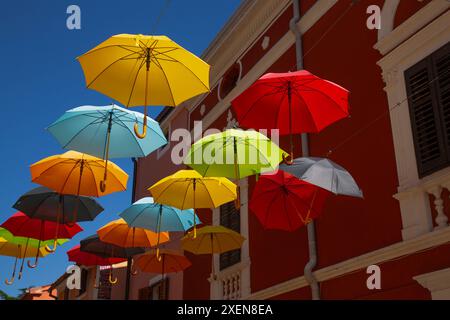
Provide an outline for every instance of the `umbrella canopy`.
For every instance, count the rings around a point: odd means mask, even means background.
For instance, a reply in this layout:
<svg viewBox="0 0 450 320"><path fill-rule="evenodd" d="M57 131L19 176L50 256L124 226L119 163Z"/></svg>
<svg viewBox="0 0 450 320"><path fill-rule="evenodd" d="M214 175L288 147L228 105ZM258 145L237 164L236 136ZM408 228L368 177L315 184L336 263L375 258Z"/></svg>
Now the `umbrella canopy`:
<svg viewBox="0 0 450 320"><path fill-rule="evenodd" d="M93 254L81 251L80 249L80 245L78 245L67 251L68 259L70 261L80 265L91 266L107 266L127 261L126 259L120 258L107 258L103 257Z"/></svg>
<svg viewBox="0 0 450 320"><path fill-rule="evenodd" d="M145 117L148 133L145 139L137 139L132 130L135 123L144 123L144 115L140 113L125 109L113 104L108 106L83 106L66 111L62 116L47 128L47 129L57 140L64 149L74 150L92 155L103 159L116 158L144 157L167 143L167 141L158 123L149 117Z"/></svg>
<svg viewBox="0 0 450 320"><path fill-rule="evenodd" d="M93 235L80 241L80 251L94 254L98 255L102 257L119 258L129 258L135 255L141 254L145 252L145 249L140 247L130 247L126 248L122 247L112 244L101 241L98 235Z"/></svg>
<svg viewBox="0 0 450 320"><path fill-rule="evenodd" d="M181 241L182 243L182 248L187 251L197 254L211 254L215 253L219 254L241 248L245 238L238 233L232 230L219 225L215 226L205 226L198 229L197 236L194 240L190 234L183 237Z"/></svg>
<svg viewBox="0 0 450 320"><path fill-rule="evenodd" d="M321 214L326 199L332 194L330 192L307 182L301 180L281 170L275 174L262 176L255 186L249 206L251 210L257 217L263 226L268 229L276 229L289 231L293 231L308 223Z"/></svg>
<svg viewBox="0 0 450 320"><path fill-rule="evenodd" d="M31 165L30 169L33 182L40 184L53 190L61 194L67 194L99 197L108 194L126 190L128 175L118 166L111 161L107 167L105 160L75 151L69 151L63 154L51 156L41 160ZM111 178L107 188L104 193L100 190L98 182L103 178L105 168L107 168L108 174Z"/></svg>
<svg viewBox="0 0 450 320"><path fill-rule="evenodd" d="M98 91L120 102L127 107L155 105L176 106L182 102L202 93L209 92L209 65L165 36L155 36L124 34L119 34L108 39L78 58L84 73L87 87ZM136 134L141 138L145 137L145 130L141 135L135 127Z"/></svg>
<svg viewBox="0 0 450 320"><path fill-rule="evenodd" d="M195 170L180 170L175 173L167 177L160 180L148 189L156 202L167 205L173 206L180 209L215 208L225 203L235 200L237 196L237 189L235 184L225 178L203 177ZM194 238L196 235L196 220L194 215Z"/></svg>
<svg viewBox="0 0 450 320"><path fill-rule="evenodd" d="M218 177L226 177L234 179L239 179L260 173L274 171L282 160L282 156L285 152L264 135L256 131L252 130L246 131L238 129L228 129L227 131L209 135L195 142L191 147L184 162L203 176Z"/></svg>
<svg viewBox="0 0 450 320"><path fill-rule="evenodd" d="M50 245L54 242L51 240L41 241L41 240L29 237L15 236L8 230L4 228L0 227L0 238L2 238L11 243L24 246L28 245L29 247L38 248L45 247L46 245ZM69 239L58 239L57 244L61 245L69 241Z"/></svg>
<svg viewBox="0 0 450 320"><path fill-rule="evenodd" d="M17 237L21 237L39 239L43 241L54 239L55 235L59 239L69 239L83 230L78 224L71 225L63 224L58 224L52 221L47 221L35 218L31 218L22 212L17 212L5 221L0 227L6 229Z"/></svg>
<svg viewBox="0 0 450 320"><path fill-rule="evenodd" d="M103 211L103 207L97 202L93 198L81 196L67 195L61 195L46 187L38 187L31 190L20 197L13 206L16 209L21 211L30 217L50 221L54 221L64 223L72 223L76 221L92 221L99 213Z"/></svg>
<svg viewBox="0 0 450 320"><path fill-rule="evenodd" d="M168 232L163 232L155 233L149 230L141 228L131 227L130 227L123 218L110 222L96 231L101 241L126 248L133 247L153 247L165 242L169 241L169 236Z"/></svg>
<svg viewBox="0 0 450 320"><path fill-rule="evenodd" d="M292 155L292 134L318 132L331 124L349 115L348 98L350 94L347 90L336 84L318 77L305 70L295 72L279 73L268 73L264 75L240 95L231 102L240 125L245 128L264 129L279 129L280 135L291 135L291 157Z"/></svg>
<svg viewBox="0 0 450 320"><path fill-rule="evenodd" d="M148 229L158 233L159 232L164 231L175 232L180 231L184 232L193 227L194 215L194 210L190 209L181 210L177 208L156 203L154 201L152 197L146 197L137 201L119 215L126 221L129 226ZM195 219L199 225L201 222L197 215Z"/></svg>
<svg viewBox="0 0 450 320"><path fill-rule="evenodd" d="M158 273L163 275L169 273L174 273L182 271L191 266L191 262L183 255L173 250L161 249L160 253L160 257L154 252L149 252L137 258L135 262L139 269L144 272L153 273Z"/></svg>
<svg viewBox="0 0 450 320"><path fill-rule="evenodd" d="M281 169L303 180L327 190L337 195L344 195L362 198L363 196L362 192L349 172L344 168L330 160L325 158L311 157L296 158L290 166L284 165L280 166Z"/></svg>

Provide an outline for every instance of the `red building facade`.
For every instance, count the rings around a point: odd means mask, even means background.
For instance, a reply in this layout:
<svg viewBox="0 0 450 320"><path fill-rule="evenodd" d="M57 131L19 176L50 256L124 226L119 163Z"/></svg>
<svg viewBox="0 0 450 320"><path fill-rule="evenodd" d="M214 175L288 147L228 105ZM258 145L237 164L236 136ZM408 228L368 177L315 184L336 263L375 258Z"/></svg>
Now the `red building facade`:
<svg viewBox="0 0 450 320"><path fill-rule="evenodd" d="M330 158L344 167L352 174L364 193L364 200L345 197L333 197L327 202L324 212L315 222L318 260L313 273L320 284L320 299L450 299L450 228L448 224L449 209L450 163L447 158L447 132L445 112L450 109L450 21L449 2L445 0L420 1L412 0L299 0L301 17L296 26L302 34L304 68L318 76L337 83L350 91L351 117L334 124L319 133L308 135L310 155ZM201 121L203 132L212 128L222 130L237 124L229 102L266 72L296 71L295 37L289 26L294 10L291 0L245 0L201 57L211 65L211 93L190 100L175 108L165 108L158 118L164 131L173 141L151 155L136 162L135 183L135 200L149 195L147 188L160 179L185 167L174 162L174 156L181 158L178 129L184 129L198 139L197 121ZM306 226L292 233L264 229L247 206L255 183L255 177L240 180L242 205L237 220L227 221L227 208L197 211L205 224L230 224L247 238L240 252L214 258L217 279L211 279L211 257L185 253L193 265L182 273L170 275L163 297L171 299L311 299L311 288L303 272L309 258ZM148 288L157 288L158 278L142 275L131 278L130 297L149 296ZM381 276L381 289L368 289L367 282L369 265L378 265ZM366 22L375 11L367 10L380 8L381 29L369 29ZM295 136L295 157L301 156L301 136ZM280 146L288 151L289 140L281 137ZM436 122L424 129L429 118L423 116L423 112ZM443 142L436 147L436 140Z"/></svg>

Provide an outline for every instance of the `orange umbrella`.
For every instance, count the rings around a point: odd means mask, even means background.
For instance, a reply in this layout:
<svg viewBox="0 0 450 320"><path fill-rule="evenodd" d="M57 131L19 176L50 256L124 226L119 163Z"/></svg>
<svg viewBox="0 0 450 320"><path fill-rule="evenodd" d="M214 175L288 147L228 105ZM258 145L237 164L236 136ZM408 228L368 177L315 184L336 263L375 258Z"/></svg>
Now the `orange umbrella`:
<svg viewBox="0 0 450 320"><path fill-rule="evenodd" d="M191 262L183 255L172 250L165 249L161 249L159 255L159 259L157 252L152 251L143 255L136 259L136 264L141 271L151 273L160 273L164 278L164 274L178 272L183 270L191 266Z"/></svg>

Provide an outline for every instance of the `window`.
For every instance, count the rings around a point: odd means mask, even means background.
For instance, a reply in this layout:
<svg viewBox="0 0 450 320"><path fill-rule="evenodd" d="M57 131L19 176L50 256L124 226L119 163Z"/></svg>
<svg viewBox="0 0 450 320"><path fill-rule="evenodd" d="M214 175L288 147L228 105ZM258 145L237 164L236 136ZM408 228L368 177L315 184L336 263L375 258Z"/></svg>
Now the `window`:
<svg viewBox="0 0 450 320"><path fill-rule="evenodd" d="M230 202L225 204L220 207L220 223L221 225L237 232L240 232L240 212L235 207L234 202ZM220 270L224 269L240 262L241 260L241 250L237 249L232 251L226 252L220 255Z"/></svg>
<svg viewBox="0 0 450 320"><path fill-rule="evenodd" d="M79 293L78 295L80 296L86 292L88 279L88 275L89 273L87 269L82 268L81 271L81 280Z"/></svg>
<svg viewBox="0 0 450 320"><path fill-rule="evenodd" d="M450 48L450 42L446 45L412 67L405 71L405 77L408 99L418 171L420 177L430 174L450 165Z"/></svg>
<svg viewBox="0 0 450 320"><path fill-rule="evenodd" d="M239 80L240 72L240 65L238 64L234 64L226 73L223 77L220 86L220 91L219 93L221 98L223 98L231 92L231 91L236 85Z"/></svg>
<svg viewBox="0 0 450 320"><path fill-rule="evenodd" d="M169 287L168 278L164 278L166 279L159 281L156 283L148 287L143 288L139 290L139 295L138 299L141 300L167 300L169 292L168 293Z"/></svg>
<svg viewBox="0 0 450 320"><path fill-rule="evenodd" d="M99 274L99 282L98 287L99 285L98 292L98 299L106 300L110 300L111 298L111 285L108 279L109 279L109 273L110 273L109 269L100 269Z"/></svg>

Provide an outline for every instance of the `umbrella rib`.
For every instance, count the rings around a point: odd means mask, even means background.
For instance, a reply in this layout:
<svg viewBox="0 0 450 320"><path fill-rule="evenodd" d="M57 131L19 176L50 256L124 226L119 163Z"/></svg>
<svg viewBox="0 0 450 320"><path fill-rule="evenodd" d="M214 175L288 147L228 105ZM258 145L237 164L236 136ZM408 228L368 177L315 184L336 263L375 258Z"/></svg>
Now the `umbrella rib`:
<svg viewBox="0 0 450 320"><path fill-rule="evenodd" d="M121 119L117 118L117 120L121 122L123 124L124 128L128 130L133 137L135 137L134 133L131 130ZM142 147L137 140L138 139L133 139L133 140L136 144L140 150L143 157L145 157L146 156L144 151L143 151ZM156 132L150 127L149 127L152 132ZM135 118L139 121L137 118L137 117Z"/></svg>
<svg viewBox="0 0 450 320"><path fill-rule="evenodd" d="M252 104L245 112L242 116L241 118L243 119L247 117L247 116L250 112L256 105L258 103L263 99L269 96L271 96L279 93L283 91L284 90L275 90L264 94L256 99Z"/></svg>
<svg viewBox="0 0 450 320"><path fill-rule="evenodd" d="M133 94L137 79L142 68L145 63L145 60L143 59L136 73L136 75L134 79L133 84L131 87L131 89L127 103L127 107L128 107ZM144 89L147 90L147 88Z"/></svg>
<svg viewBox="0 0 450 320"><path fill-rule="evenodd" d="M347 114L348 114L348 111L342 109L340 105L334 100L329 96L324 94L323 92L312 87L306 85L302 85L310 90L317 93L323 96L327 99L329 100L335 105L342 111ZM293 90L296 91L298 90Z"/></svg>
<svg viewBox="0 0 450 320"><path fill-rule="evenodd" d="M176 104L172 90L171 86L170 86L168 78L166 73L161 65L157 59L155 59L155 64L159 67L163 74L166 81L167 86L171 95L172 100L172 104L175 106Z"/></svg>
<svg viewBox="0 0 450 320"><path fill-rule="evenodd" d="M132 48L136 48L136 46L126 45L120 45L114 44L112 45L108 45L103 47L97 48L95 50L95 48L85 53L77 58L78 59L81 57L83 57L91 54L104 49L108 49L114 47L118 47L125 50L131 51L133 50L124 48L127 47ZM140 52L135 52L133 51L134 53L138 53Z"/></svg>
<svg viewBox="0 0 450 320"><path fill-rule="evenodd" d="M80 133L91 125L99 119L96 119L94 120L83 127L75 134L73 135L63 147L64 149L67 148L67 147Z"/></svg>

